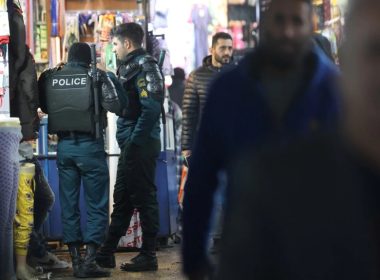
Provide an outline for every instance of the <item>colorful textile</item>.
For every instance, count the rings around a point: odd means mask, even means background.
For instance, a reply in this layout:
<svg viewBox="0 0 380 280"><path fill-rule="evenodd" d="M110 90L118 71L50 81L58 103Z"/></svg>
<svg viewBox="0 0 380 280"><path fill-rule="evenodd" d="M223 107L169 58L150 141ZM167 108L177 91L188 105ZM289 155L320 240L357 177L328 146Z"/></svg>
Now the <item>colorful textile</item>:
<svg viewBox="0 0 380 280"><path fill-rule="evenodd" d="M19 186L17 196L17 200L16 213L14 223L14 238L15 254L18 255L26 256L27 254L30 238L33 229L34 221L33 214L34 216L34 191L35 185L34 181L35 169L35 165L31 163L24 163L20 165Z"/></svg>

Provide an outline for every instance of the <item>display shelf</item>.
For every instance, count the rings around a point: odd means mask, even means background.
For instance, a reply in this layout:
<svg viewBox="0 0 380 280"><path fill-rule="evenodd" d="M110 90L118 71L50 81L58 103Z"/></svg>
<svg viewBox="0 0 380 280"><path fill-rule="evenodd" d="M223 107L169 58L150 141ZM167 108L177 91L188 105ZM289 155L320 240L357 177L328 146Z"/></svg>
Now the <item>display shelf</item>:
<svg viewBox="0 0 380 280"><path fill-rule="evenodd" d="M65 3L65 7L66 11L75 10L112 10L116 9L121 10L130 10L137 9L137 4L136 0L103 0L93 1L89 0L85 1L81 0L66 0Z"/></svg>

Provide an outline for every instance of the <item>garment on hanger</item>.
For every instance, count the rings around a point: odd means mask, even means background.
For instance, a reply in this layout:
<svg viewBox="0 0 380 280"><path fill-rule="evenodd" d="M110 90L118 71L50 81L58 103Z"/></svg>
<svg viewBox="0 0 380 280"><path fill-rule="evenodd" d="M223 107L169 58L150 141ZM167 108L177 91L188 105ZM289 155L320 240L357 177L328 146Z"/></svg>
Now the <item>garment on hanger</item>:
<svg viewBox="0 0 380 280"><path fill-rule="evenodd" d="M100 38L99 36L100 41L107 42L109 42L110 38L110 34L112 29L115 25L115 15L110 13L109 14L101 15L99 18L99 24Z"/></svg>
<svg viewBox="0 0 380 280"><path fill-rule="evenodd" d="M59 35L58 32L58 25L59 9L59 5L58 0L51 0L51 36L54 37Z"/></svg>
<svg viewBox="0 0 380 280"><path fill-rule="evenodd" d="M63 44L65 52L66 50L66 53L72 44L80 41L79 28L79 21L78 14L76 13L69 13L67 14L66 15L66 22L65 27L66 25L66 30Z"/></svg>
<svg viewBox="0 0 380 280"><path fill-rule="evenodd" d="M167 0L156 0L155 7L155 11L153 19L153 24L155 29L162 28L167 28L168 26L168 17L169 9L167 4Z"/></svg>
<svg viewBox="0 0 380 280"><path fill-rule="evenodd" d="M17 80L21 71L25 65L26 60L27 56L27 52L25 48L26 42L26 32L21 9L15 4L11 4L8 6L8 10L10 33L9 55L10 69L10 97L11 103L15 96L15 89L17 84Z"/></svg>
<svg viewBox="0 0 380 280"><path fill-rule="evenodd" d="M8 44L6 43L4 44L0 44L0 108L1 110L4 105L5 95L10 92L9 91L9 66L7 57L8 53Z"/></svg>
<svg viewBox="0 0 380 280"><path fill-rule="evenodd" d="M208 25L212 23L212 18L210 13L208 7L202 4L197 4L193 6L191 14L191 20L194 25L195 47L195 67L198 67L202 65L202 62L205 56L207 56L209 47L208 46Z"/></svg>

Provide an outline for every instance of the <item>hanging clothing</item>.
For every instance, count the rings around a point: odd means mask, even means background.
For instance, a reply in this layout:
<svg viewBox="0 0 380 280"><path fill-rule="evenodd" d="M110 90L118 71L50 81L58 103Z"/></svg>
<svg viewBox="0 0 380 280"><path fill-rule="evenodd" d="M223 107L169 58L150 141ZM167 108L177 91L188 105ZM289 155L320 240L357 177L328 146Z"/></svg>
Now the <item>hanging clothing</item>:
<svg viewBox="0 0 380 280"><path fill-rule="evenodd" d="M39 130L39 124L40 120L38 116L37 110L39 106L39 96L37 82L37 75L35 67L35 63L33 57L28 50L24 67L18 76L17 84L15 90L15 96L13 102L11 100L11 117L19 117L22 130L23 140L32 140L37 138L37 134ZM27 51L27 47L25 44L24 47Z"/></svg>
<svg viewBox="0 0 380 280"><path fill-rule="evenodd" d="M212 20L208 7L202 4L198 4L193 7L191 14L191 20L194 25L195 50L195 68L200 67L203 63L203 59L208 53L208 26Z"/></svg>
<svg viewBox="0 0 380 280"><path fill-rule="evenodd" d="M79 20L77 14L67 14L65 18L66 20L66 24L65 22L66 29L63 46L64 46L64 49L68 50L73 43L79 42Z"/></svg>
<svg viewBox="0 0 380 280"><path fill-rule="evenodd" d="M168 26L168 18L169 8L167 8L171 5L168 5L167 0L156 0L154 4L154 6L152 5L151 7L154 7L155 11L154 10L153 20L153 24L155 29L162 28L167 28Z"/></svg>
<svg viewBox="0 0 380 280"><path fill-rule="evenodd" d="M17 5L13 4L8 6L8 11L10 31L9 55L10 75L10 97L11 103L14 98L16 94L15 90L18 83L18 78L20 73L25 66L25 62L27 57L27 49L25 48L26 42L26 34L22 11Z"/></svg>
<svg viewBox="0 0 380 280"><path fill-rule="evenodd" d="M38 105L37 73L36 75L35 64L32 56L29 52L29 48L26 44L26 36L24 23L21 9L17 5L13 4L8 7L10 30L9 59L10 74L9 72L10 86L10 112L12 117L19 117L22 128L23 140L28 140L35 139L39 128L39 120L37 112Z"/></svg>

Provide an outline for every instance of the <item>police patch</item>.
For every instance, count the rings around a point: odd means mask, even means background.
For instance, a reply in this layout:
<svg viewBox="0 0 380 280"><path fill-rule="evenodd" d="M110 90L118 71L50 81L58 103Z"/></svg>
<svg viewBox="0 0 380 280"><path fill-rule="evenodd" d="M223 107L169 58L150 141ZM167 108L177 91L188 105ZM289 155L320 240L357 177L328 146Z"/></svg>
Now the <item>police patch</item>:
<svg viewBox="0 0 380 280"><path fill-rule="evenodd" d="M140 97L143 98L148 98L148 92L144 89L143 88L140 94Z"/></svg>
<svg viewBox="0 0 380 280"><path fill-rule="evenodd" d="M51 80L51 85L53 89L61 89L63 90L70 89L85 88L87 85L88 79L86 79L89 77L85 74L78 74L76 75L55 75Z"/></svg>

